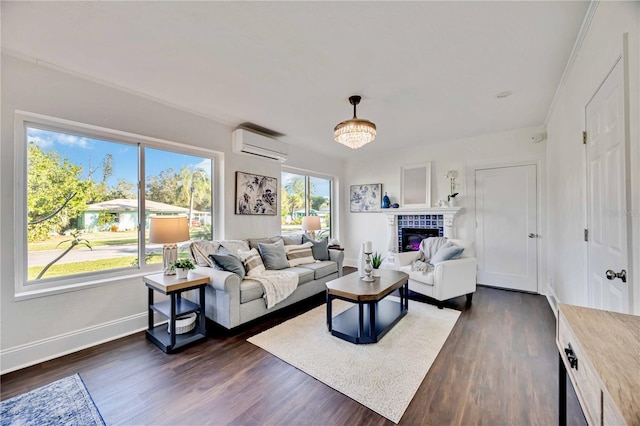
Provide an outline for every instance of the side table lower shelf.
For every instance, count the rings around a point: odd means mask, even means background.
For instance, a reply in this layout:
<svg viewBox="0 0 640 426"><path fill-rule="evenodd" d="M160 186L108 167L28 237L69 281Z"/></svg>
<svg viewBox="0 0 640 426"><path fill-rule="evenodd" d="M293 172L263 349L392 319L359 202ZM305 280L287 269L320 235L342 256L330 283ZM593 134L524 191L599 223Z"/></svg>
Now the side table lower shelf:
<svg viewBox="0 0 640 426"><path fill-rule="evenodd" d="M161 349L166 353L170 353L176 349L197 341L206 337L206 335L199 332L197 327L193 330L187 333L181 334L176 334L175 344L174 348L171 348L171 335L167 330L168 324L164 323L151 329L146 330L147 338L157 345Z"/></svg>

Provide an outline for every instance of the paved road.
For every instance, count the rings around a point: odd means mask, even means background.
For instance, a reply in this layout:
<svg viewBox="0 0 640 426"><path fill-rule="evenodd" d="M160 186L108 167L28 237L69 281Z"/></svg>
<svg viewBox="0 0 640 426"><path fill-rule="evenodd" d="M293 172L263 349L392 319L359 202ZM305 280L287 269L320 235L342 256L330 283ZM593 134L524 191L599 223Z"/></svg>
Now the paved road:
<svg viewBox="0 0 640 426"><path fill-rule="evenodd" d="M136 256L138 253L138 245L135 243L116 246L96 246L91 250L84 246L79 246L73 249L55 264L60 264L112 258L128 256ZM50 250L33 252L28 254L28 267L39 266L44 266L61 254L64 249ZM146 252L161 253L163 249L161 245L154 244L146 247Z"/></svg>

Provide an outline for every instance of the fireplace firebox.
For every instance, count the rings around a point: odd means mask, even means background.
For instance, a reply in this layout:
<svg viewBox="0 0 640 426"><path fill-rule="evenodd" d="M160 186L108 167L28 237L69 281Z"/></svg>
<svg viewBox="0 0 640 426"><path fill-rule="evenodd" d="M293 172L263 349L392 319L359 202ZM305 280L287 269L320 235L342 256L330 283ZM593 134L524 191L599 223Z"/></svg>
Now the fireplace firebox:
<svg viewBox="0 0 640 426"><path fill-rule="evenodd" d="M401 228L401 252L418 251L420 243L423 239L430 237L439 237L440 233L439 229L435 228Z"/></svg>

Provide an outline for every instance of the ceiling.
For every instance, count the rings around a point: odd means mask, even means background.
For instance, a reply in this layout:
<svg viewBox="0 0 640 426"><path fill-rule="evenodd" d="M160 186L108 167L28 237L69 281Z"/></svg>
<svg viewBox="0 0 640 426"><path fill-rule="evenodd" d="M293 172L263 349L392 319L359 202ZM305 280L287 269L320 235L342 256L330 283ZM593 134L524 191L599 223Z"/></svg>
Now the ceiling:
<svg viewBox="0 0 640 426"><path fill-rule="evenodd" d="M281 140L340 158L451 140L543 124L588 7L588 1L483 2L311 2L2 2L2 51L27 56L152 97L233 126L247 121L283 134ZM379 137L357 152L333 142L332 132L336 123L352 117L349 95L362 94L357 116L376 122ZM498 92L512 91L512 96L497 99Z"/></svg>

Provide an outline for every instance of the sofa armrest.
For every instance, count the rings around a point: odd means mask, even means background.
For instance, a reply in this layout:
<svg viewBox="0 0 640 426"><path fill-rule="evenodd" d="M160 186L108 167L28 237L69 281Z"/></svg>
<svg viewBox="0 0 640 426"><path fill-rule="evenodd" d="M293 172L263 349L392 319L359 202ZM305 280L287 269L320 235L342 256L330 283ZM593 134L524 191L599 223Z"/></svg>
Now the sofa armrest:
<svg viewBox="0 0 640 426"><path fill-rule="evenodd" d="M476 258L460 258L441 262L435 265L434 270L434 297L438 300L445 300L467 294L472 293L476 291L476 280L477 262Z"/></svg>
<svg viewBox="0 0 640 426"><path fill-rule="evenodd" d="M398 253L394 255L394 259L395 267L398 268L409 265L418 258L419 252L415 251L406 252Z"/></svg>
<svg viewBox="0 0 640 426"><path fill-rule="evenodd" d="M338 264L338 275L340 278L343 274L344 251L340 250L329 249L329 260L334 261Z"/></svg>
<svg viewBox="0 0 640 426"><path fill-rule="evenodd" d="M215 290L230 293L237 293L239 298L241 280L237 274L208 267L196 266L195 273L208 276L210 279L210 284Z"/></svg>

